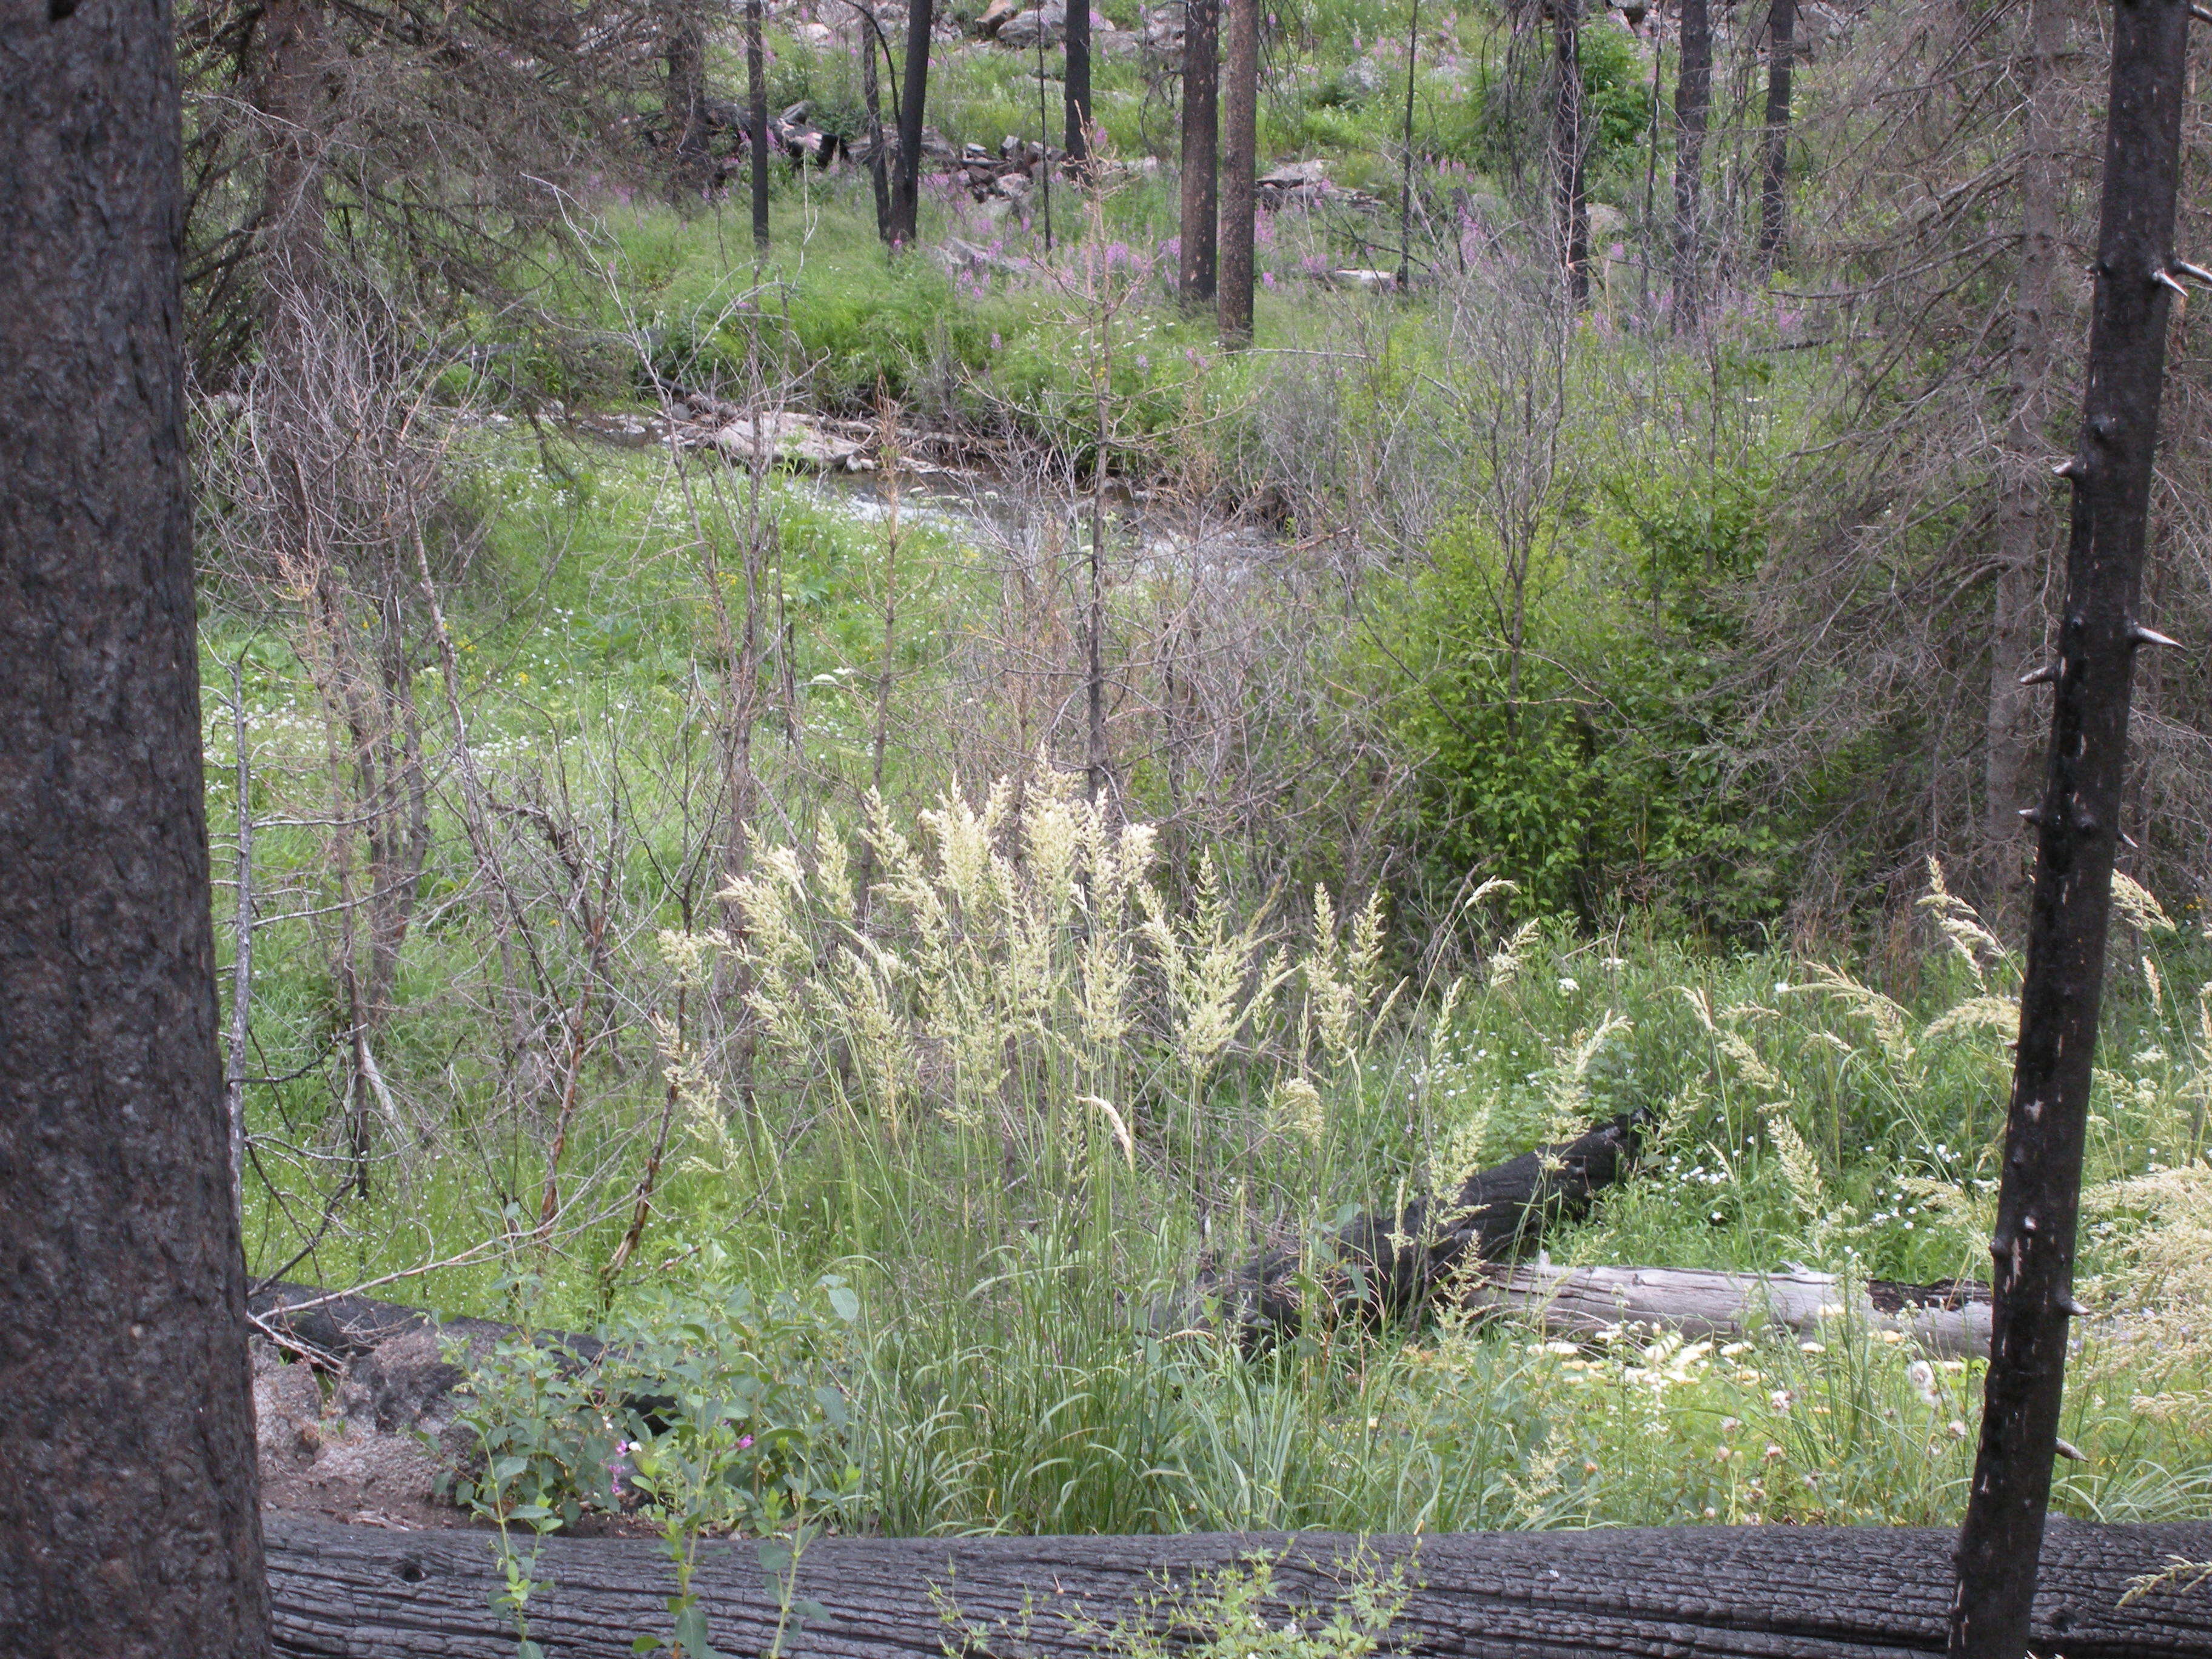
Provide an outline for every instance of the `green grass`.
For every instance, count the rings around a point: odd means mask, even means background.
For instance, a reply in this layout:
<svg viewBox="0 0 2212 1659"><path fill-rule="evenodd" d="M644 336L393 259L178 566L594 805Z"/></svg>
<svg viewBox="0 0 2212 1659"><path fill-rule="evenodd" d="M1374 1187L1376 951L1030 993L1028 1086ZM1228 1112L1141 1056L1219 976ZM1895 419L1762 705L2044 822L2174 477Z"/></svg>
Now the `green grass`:
<svg viewBox="0 0 2212 1659"><path fill-rule="evenodd" d="M1973 1444L1978 1376L1841 1322L1806 1346L1770 1333L1737 1348L1620 1339L1583 1350L1518 1328L1313 1328L1264 1358L1153 1317L1201 1262L1318 1245L1351 1215L1622 1112L1655 1115L1646 1158L1588 1219L1547 1241L1553 1261L1768 1269L1795 1261L1860 1278L1983 1277L2016 972L1951 907L1930 911L1878 975L1848 940L1808 956L1759 941L1776 913L1770 848L1686 833L1675 864L1619 860L1614 889L1570 923L1594 824L1626 842L1645 817L1563 815L1589 757L1513 787L1506 768L1453 758L1443 731L1496 704L1496 686L1452 676L1494 635L1480 591L1498 575L1472 501L1492 370L1426 302L1333 293L1306 278L1379 260L1392 220L1283 213L1261 239L1260 340L1243 357L1173 308L1162 263L1175 203L1158 178L1139 176L1097 205L1069 195L1046 258L1042 225L934 195L925 240L958 235L1006 263L961 275L877 244L861 180L780 181L769 258L732 206L595 204L586 252L559 298L596 344L530 372L580 404L649 412L672 386L872 412L879 389L924 420L1012 438L1030 461L1096 453L1095 372L1105 377L1114 465L1133 484L1266 483L1282 449L1326 475L1285 544L1354 538L1368 562L1254 575L1226 611L1323 640L1313 715L1271 727L1256 678L1218 730L1253 798L1373 766L1473 786L1492 817L1359 822L1395 859L1407 914L1369 926L1324 918L1308 873L1353 862L1354 830L1327 827L1286 850L1232 834L1164 839L1130 870L1107 855L1133 845L1064 799L1080 635L1074 544L914 509L895 564L880 508L860 492L457 422L445 504L474 563L443 595L459 672L450 687L416 601L412 567L379 573L365 552L334 627L286 582L218 568L204 629L210 818L220 877L239 816L224 702L237 664L248 722L262 925L252 1006L247 1246L256 1268L554 1327L641 1328L718 1389L833 1393L775 1476L836 1525L889 1534L1328 1527L1359 1532L1781 1519L1948 1524ZM1561 371L1575 410L1560 433L1582 469L1545 502L1553 563L1540 573L1536 637L1565 666L1550 691L1660 729L1740 623L1714 550L1755 559L1757 537L1684 527L1765 487L1802 433L1818 355L1765 354L1756 317L1707 359L1578 330ZM2095 1326L2075 1362L2061 1489L2071 1514L2160 1519L2212 1514L2211 1291L2191 1278L2212 1033L2203 1023L2212 950L2194 930L2119 932L2091 1121L2085 1296L2170 1322ZM1284 69L1262 110L1268 159L1323 153L1340 180L1386 191L1401 113L1389 87L1399 12L1353 0L1283 13ZM418 745L428 780L426 850L390 1007L370 1037L385 1095L357 1081L333 872L379 796L362 752ZM635 1427L614 1400L522 1364L483 1380L487 1437L542 1452L549 1492L603 1491L604 1447ZM1425 43L1417 118L1443 135L1431 191L1482 190L1498 45L1474 18ZM986 47L954 52L933 81L953 143L1030 134L1031 61ZM1109 631L1130 663L1174 636L1183 595L1119 524ZM858 1299L851 1321L793 1317L796 1358L732 1358L734 1292L813 1308L825 1274ZM1102 64L1101 118L1124 160L1165 131L1135 67ZM745 732L759 793L740 854L726 813L726 708L741 689L764 710ZM1637 166L1633 88L1613 62L1598 179L1620 203ZM779 50L780 101L812 97L838 120L854 108L849 64ZM380 714L349 726L334 640L374 641L379 580L405 635L386 657L349 643ZM1467 488L1464 509L1413 544L1391 541L1393 496L1439 477ZM735 684L726 618L756 554L760 679ZM1164 745L1132 744L1134 819L1164 808ZM735 1480L759 1476L702 1395L689 1421ZM1646 800L1701 786L1630 755L1616 793ZM369 1115L369 1196L350 1196L347 1111ZM1668 589L1677 646L1644 652L1646 597ZM1691 896L1645 906L1621 899L1622 864ZM1326 441L1283 435L1300 399L1326 404ZM1017 531L1066 525L1065 495L1037 494ZM724 1523L792 1514L686 1495ZM1524 884L1459 900L1470 866ZM962 826L1012 776L988 835ZM642 1234L626 1243L641 1182L655 1170ZM866 836L878 739L885 804ZM1450 661L1428 672L1415 645L1449 639Z"/></svg>

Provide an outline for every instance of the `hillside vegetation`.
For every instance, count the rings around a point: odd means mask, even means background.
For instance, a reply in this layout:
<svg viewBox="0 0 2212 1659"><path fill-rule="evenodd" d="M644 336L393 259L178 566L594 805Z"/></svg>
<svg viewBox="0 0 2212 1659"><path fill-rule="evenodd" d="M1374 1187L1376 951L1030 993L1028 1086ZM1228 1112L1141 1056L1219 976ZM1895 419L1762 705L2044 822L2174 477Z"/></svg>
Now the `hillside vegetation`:
<svg viewBox="0 0 2212 1659"><path fill-rule="evenodd" d="M1711 1521L1954 1522L1974 1445L1979 1363L1936 1359L1855 1322L1715 1346L1634 1330L1583 1347L1447 1313L1407 1328L1320 1322L1267 1355L1157 1315L1202 1266L1322 1244L1335 1227L1624 1112L1653 1116L1638 1171L1546 1245L1552 1261L1818 1270L1915 1283L1986 1279L2024 902L2020 672L2039 662L2060 501L2021 485L2069 446L2084 284L2022 310L2024 179L2045 191L2070 270L2087 240L2103 45L2086 16L2043 88L2062 142L2027 146L2025 7L1808 6L1774 248L1761 248L1769 49L1749 7L1722 7L1692 247L1678 244L1677 8L1589 13L1576 46L1589 217L1587 303L1566 297L1553 190L1554 41L1525 6L1316 0L1267 13L1261 81L1254 343L1234 349L1177 291L1177 9L1099 8L1091 166L1001 168L1060 133L1062 50L988 38L981 9L941 20L927 102L938 146L912 246L878 239L855 12L805 0L768 9L767 102L834 159L774 165L767 246L757 249L726 123L700 178L672 171L675 24L619 10L538 34L459 9L474 56L320 12L299 122L274 125L267 41L219 7L187 17L205 732L231 1072L247 1133L246 1239L254 1272L561 1329L607 1328L678 1402L652 1423L623 1414L624 1376L571 1377L524 1346L480 1366L464 1496L517 1525L641 1507L703 1530L1414 1530ZM2190 646L2146 667L2092 1140L2085 1328L2068 1389L2061 1507L2108 1520L2212 1516L2211 934L2202 906L2212 809L2202 322L2176 325L2147 618ZM738 16L700 21L703 86L734 107L747 73ZM2205 226L2202 125L2192 125L2184 224ZM313 175L312 232L266 204Z"/></svg>

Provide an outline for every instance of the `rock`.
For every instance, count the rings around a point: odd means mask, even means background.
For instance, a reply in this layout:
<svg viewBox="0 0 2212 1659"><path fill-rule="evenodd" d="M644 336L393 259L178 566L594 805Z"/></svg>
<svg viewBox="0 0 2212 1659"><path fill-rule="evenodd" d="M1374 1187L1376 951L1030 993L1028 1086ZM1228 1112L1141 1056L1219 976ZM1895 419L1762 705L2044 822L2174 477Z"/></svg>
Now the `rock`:
<svg viewBox="0 0 2212 1659"><path fill-rule="evenodd" d="M1018 51L1036 48L1041 43L1046 49L1060 45L1064 33L1066 12L1061 6L1048 6L1019 13L1001 25L995 37L1000 45Z"/></svg>
<svg viewBox="0 0 2212 1659"><path fill-rule="evenodd" d="M764 452L775 464L809 469L854 472L873 471L874 462L867 457L866 428L832 429L832 423L816 422L787 410L750 417L741 415L718 426L679 435L678 442L687 448L713 447L733 463L748 464Z"/></svg>
<svg viewBox="0 0 2212 1659"><path fill-rule="evenodd" d="M1328 274L1332 286L1364 292L1393 291L1398 287L1395 272L1378 270L1354 268L1334 270Z"/></svg>
<svg viewBox="0 0 2212 1659"><path fill-rule="evenodd" d="M977 33L988 38L996 36L1003 25L1020 12L1019 0L993 0L991 3L977 21Z"/></svg>
<svg viewBox="0 0 2212 1659"><path fill-rule="evenodd" d="M818 21L806 21L799 25L795 32L799 39L811 46L817 47L828 46L833 42L835 36L833 29L827 24Z"/></svg>

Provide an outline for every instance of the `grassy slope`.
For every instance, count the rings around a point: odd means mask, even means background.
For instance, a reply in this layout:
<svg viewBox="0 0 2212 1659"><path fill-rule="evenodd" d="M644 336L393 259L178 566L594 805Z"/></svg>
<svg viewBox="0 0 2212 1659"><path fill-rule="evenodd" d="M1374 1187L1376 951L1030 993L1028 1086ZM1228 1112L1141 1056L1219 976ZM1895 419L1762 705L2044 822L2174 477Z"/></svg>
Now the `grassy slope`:
<svg viewBox="0 0 2212 1659"><path fill-rule="evenodd" d="M1786 1260L1906 1279L1978 1274L2007 1055L1962 963L1936 951L1910 968L1901 1008L1778 950L1723 954L1632 930L1595 940L1540 934L1507 951L1504 923L1468 916L1468 988L1448 1008L1437 983L1418 984L1332 1060L1312 1042L1313 973L1287 986L1267 1040L1204 1081L1173 1082L1173 1042L1131 1040L1112 1091L1139 1139L1119 1165L1081 1071L1028 1072L1010 1109L1030 1135L920 1113L895 1129L834 1063L787 1066L748 1108L724 1093L687 1104L643 1249L609 1305L599 1287L620 1217L540 1250L526 1236L543 1161L544 1104L506 1119L481 1000L486 932L461 909L425 920L410 945L385 1064L410 1106L459 1123L436 1156L392 1155L366 1222L343 1229L308 1265L326 1281L372 1277L504 1234L506 1247L419 1282L440 1306L574 1326L648 1310L657 1291L710 1302L734 1282L802 1286L834 1270L860 1292L861 1334L842 1359L859 1423L836 1447L863 1471L845 1522L892 1530L1332 1526L1378 1529L1771 1518L1942 1522L1956 1513L1972 1438L1974 1381L1845 1329L1814 1352L1769 1342L1735 1354L1625 1345L1593 1358L1500 1330L1325 1334L1252 1365L1201 1338L1146 1335L1130 1313L1200 1256L1248 1248L1256 1231L1308 1234L1419 1179L1429 1158L1497 1159L1592 1115L1643 1105L1664 1114L1650 1167L1552 1249L1554 1259L1765 1267ZM630 1039L593 1058L573 1159L617 1194L634 1176L664 1091L643 1018L680 1006L681 978L653 935L687 919L663 867L684 854L679 779L712 765L698 720L717 665L690 495L659 454L554 450L495 429L473 451L494 555L455 614L481 757L517 790L555 781L590 819L624 787L635 837L616 875L635 928L617 951ZM602 322L635 331L663 371L743 383L754 343L791 351L820 403L865 408L879 381L910 403L999 410L1033 433L1082 434L1068 336L1097 301L1049 277L961 283L926 264L887 268L850 181L779 194L771 287L757 291L726 208L694 217L611 208ZM796 754L763 727L763 763L800 840L817 808L848 832L867 772L884 546L878 520L793 483L772 491L803 720ZM2093 1127L2092 1180L2103 1184L2201 1158L2208 1055L2193 1001L2212 964L2188 933L2140 941L2157 975L2120 966ZM2145 1350L2090 1340L2064 1432L2094 1460L2067 1470L2065 1507L2118 1517L2208 1513L2204 1349ZM1270 153L1328 153L1346 182L1387 185L1390 106L1348 70L1385 15L1351 7L1310 17L1316 88L1268 103ZM206 629L210 684L243 652L264 814L310 794L323 768L324 727L298 654L266 625L218 611ZM1233 410L1249 375L1169 309L1156 277L1139 279L1116 393L1134 431L1165 429L1196 398ZM957 530L922 527L906 550L899 726L920 730L945 697L944 645L988 594ZM326 926L300 922L264 935L254 1017L270 1075L314 1060L334 1020ZM1345 304L1297 280L1312 263L1365 262L1354 226L1285 219L1263 253L1262 338L1318 342L1342 325ZM1034 84L1009 55L979 48L952 60L939 118L955 142L1023 131ZM2121 1297L2145 1295L2139 1246L2162 1212L2140 1195L2094 1221L2087 1263ZM256 1099L270 1149L330 1144L329 1067ZM1173 204L1142 181L1106 205L1097 240L1158 253ZM291 1256L315 1221L257 1186L248 1236L263 1267ZM1132 70L1102 74L1101 118L1125 154L1158 135ZM302 829L264 832L264 875L313 890L325 843ZM1437 46L1431 107L1462 105L1486 47L1471 25ZM942 755L919 741L891 753L893 794L921 805L939 785ZM218 850L234 818L227 716L210 708L210 801ZM1024 254L1035 234L945 203L935 228ZM466 889L465 860L434 864L430 899ZM449 799L435 823L441 848L464 840ZM833 76L791 51L780 73Z"/></svg>

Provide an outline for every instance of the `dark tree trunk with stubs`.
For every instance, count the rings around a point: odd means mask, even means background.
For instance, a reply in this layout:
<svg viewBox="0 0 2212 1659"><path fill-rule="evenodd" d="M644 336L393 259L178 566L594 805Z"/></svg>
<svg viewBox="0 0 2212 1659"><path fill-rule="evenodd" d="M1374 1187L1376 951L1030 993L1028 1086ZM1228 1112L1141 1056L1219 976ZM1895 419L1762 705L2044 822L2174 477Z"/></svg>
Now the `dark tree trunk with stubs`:
<svg viewBox="0 0 2212 1659"><path fill-rule="evenodd" d="M817 1601L825 1615L783 1632L783 1651L812 1659L913 1659L942 1651L1073 1657L1109 1650L1097 1627L1145 1619L1139 1598L1266 1557L1276 1558L1267 1612L1271 1626L1300 1617L1310 1632L1360 1577L1404 1565L1410 1595L1384 1647L1443 1659L1701 1656L1705 1659L1904 1659L1936 1651L1942 1640L1952 1534L1936 1529L1767 1526L1355 1538L1330 1534L916 1540L823 1538L799 1555L793 1598ZM494 1537L479 1532L404 1533L276 1516L269 1525L279 1653L319 1659L513 1659L516 1632L491 1600L503 1583ZM2038 1650L2075 1659L2182 1659L2212 1644L2212 1598L2157 1594L2118 1607L2130 1577L2159 1569L2168 1556L2212 1553L2212 1525L2103 1527L2068 1523L2045 1540ZM669 1630L670 1568L656 1540L555 1537L544 1540L528 1612L531 1638L559 1659L626 1659L635 1638ZM704 1543L693 1584L718 1652L763 1655L776 1644L779 1616L750 1540Z"/></svg>
<svg viewBox="0 0 2212 1659"><path fill-rule="evenodd" d="M896 249L908 246L917 235L922 140L926 111L926 88L933 24L933 0L912 0L908 20L903 88L900 89L898 113L899 135L898 170L892 197L890 244Z"/></svg>
<svg viewBox="0 0 2212 1659"><path fill-rule="evenodd" d="M40 0L9 8L0 30L0 1652L26 1659L245 1659L267 1651L268 1614L243 1315L244 1276L218 1051L182 391L180 111L168 7Z"/></svg>
<svg viewBox="0 0 2212 1659"><path fill-rule="evenodd" d="M765 249L769 244L768 127L768 100L765 74L763 0L745 0L744 32L748 79L748 109L747 124L752 234L757 249Z"/></svg>
<svg viewBox="0 0 2212 1659"><path fill-rule="evenodd" d="M1218 328L1222 343L1233 348L1249 343L1253 335L1255 217L1255 212L1258 0L1220 0L1229 14L1224 67L1227 84L1220 146L1221 175L1218 268Z"/></svg>
<svg viewBox="0 0 2212 1659"><path fill-rule="evenodd" d="M1182 70L1179 295L1184 305L1195 307L1212 302L1215 297L1219 72L1218 36L1218 0L1186 0Z"/></svg>
<svg viewBox="0 0 2212 1659"><path fill-rule="evenodd" d="M2121 811L2132 673L2136 650L2159 641L2136 617L2171 307L2179 273L2173 243L2189 20L2187 0L2122 0L2116 6L2084 428L2064 471L2074 486L2067 581L2060 625L2046 787L2033 816L2039 832L2016 1058L1994 1237L1993 1340L1976 1468L1960 1537L1949 1650L1955 1659L2016 1659L2026 1650L2063 1396L2085 1127L2104 973L2111 883Z"/></svg>
<svg viewBox="0 0 2212 1659"><path fill-rule="evenodd" d="M1066 0L1064 31L1064 61L1065 152L1070 163L1079 166L1088 158L1092 105L1091 0Z"/></svg>
<svg viewBox="0 0 2212 1659"><path fill-rule="evenodd" d="M1553 139L1561 252L1568 302L1579 309L1589 301L1589 205L1585 178L1586 140L1582 77L1579 64L1579 37L1583 0L1550 0L1553 33L1555 98Z"/></svg>
<svg viewBox="0 0 2212 1659"><path fill-rule="evenodd" d="M1703 241L1703 174L1711 89L1712 41L1708 0L1682 0L1680 23L1680 63L1675 97L1676 144L1674 179L1672 319L1677 331L1696 325L1701 306L1700 289L1705 258Z"/></svg>
<svg viewBox="0 0 2212 1659"><path fill-rule="evenodd" d="M1796 0L1772 0L1768 21L1769 75L1763 138L1760 222L1756 246L1761 264L1770 268L1779 255L1786 233L1788 147L1791 125Z"/></svg>

